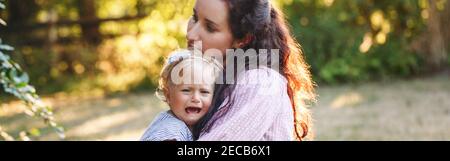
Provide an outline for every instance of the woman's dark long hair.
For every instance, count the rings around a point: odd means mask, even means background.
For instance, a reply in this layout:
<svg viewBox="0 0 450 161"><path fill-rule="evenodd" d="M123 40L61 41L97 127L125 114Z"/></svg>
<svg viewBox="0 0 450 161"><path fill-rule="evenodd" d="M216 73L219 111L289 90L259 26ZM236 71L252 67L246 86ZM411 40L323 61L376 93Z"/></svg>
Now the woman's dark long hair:
<svg viewBox="0 0 450 161"><path fill-rule="evenodd" d="M283 14L269 2L271 0L223 0L227 2L229 11L229 22L234 38L238 40L248 39L253 40L241 48L245 49L256 49L254 50L265 49L271 51L271 49L279 49L279 68L280 74L284 76L288 81L287 88L287 92L290 98L294 115L294 128L296 139L301 140L308 138L312 139L312 121L310 112L306 107L306 103L315 99L314 86L309 70L309 67L303 58L303 54L300 46L294 39L289 30ZM202 132L208 132L213 124L229 110L233 103L232 95L235 85L233 84L217 84L215 90L213 100L209 111L199 122L194 128L193 133L196 140ZM223 105L225 98L230 99ZM268 51L269 57L272 53Z"/></svg>

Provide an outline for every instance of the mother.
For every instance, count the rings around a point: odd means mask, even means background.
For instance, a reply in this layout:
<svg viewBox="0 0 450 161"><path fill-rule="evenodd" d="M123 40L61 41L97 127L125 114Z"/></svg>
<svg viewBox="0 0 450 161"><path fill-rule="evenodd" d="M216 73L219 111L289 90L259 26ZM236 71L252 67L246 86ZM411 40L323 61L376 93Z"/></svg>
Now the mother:
<svg viewBox="0 0 450 161"><path fill-rule="evenodd" d="M308 66L304 60L300 46L293 38L288 28L282 13L271 4L269 0L197 0L194 9L194 14L189 22L187 38L191 48L196 41L202 41L203 52L209 49L218 49L225 55L227 49L264 49L279 49L279 72L266 67L251 69L237 75L237 83L216 85L215 95L209 113L202 118L193 131L195 138L199 140L240 140L251 141L274 140L302 140L311 135L311 117L305 102L314 100L314 87L310 74ZM256 84L250 82L259 80Z"/></svg>

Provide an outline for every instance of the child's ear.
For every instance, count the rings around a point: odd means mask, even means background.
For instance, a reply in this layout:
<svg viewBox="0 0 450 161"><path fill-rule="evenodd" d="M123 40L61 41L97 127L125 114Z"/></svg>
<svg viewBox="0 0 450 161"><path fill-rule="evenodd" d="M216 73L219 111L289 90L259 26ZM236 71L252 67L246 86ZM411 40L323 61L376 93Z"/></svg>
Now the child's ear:
<svg viewBox="0 0 450 161"><path fill-rule="evenodd" d="M164 94L165 100L168 104L170 101L170 94L168 89L164 89L164 93L163 91Z"/></svg>

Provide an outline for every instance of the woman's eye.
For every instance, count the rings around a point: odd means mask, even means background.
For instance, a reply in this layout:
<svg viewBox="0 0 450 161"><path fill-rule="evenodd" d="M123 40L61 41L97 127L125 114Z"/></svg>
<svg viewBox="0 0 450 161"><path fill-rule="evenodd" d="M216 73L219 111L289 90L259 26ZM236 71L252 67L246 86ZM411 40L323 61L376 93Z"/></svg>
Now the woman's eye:
<svg viewBox="0 0 450 161"><path fill-rule="evenodd" d="M199 21L198 20L197 14L196 16L195 13L192 17L192 18L194 21L195 22Z"/></svg>
<svg viewBox="0 0 450 161"><path fill-rule="evenodd" d="M214 29L211 25L207 25L207 27L206 27L209 33L210 31L211 33L216 31L215 28Z"/></svg>

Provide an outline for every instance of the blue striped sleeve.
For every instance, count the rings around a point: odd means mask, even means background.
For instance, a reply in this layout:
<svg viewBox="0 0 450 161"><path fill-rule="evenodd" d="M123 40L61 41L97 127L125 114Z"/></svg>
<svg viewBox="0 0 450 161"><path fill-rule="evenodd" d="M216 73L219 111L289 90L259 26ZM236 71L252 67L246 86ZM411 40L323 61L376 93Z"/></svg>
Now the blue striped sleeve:
<svg viewBox="0 0 450 161"><path fill-rule="evenodd" d="M159 114L149 126L146 130L142 136L140 140L143 141L165 141L169 140L184 141L193 141L192 133L190 131L186 124L182 121L176 118L170 111L166 111Z"/></svg>

